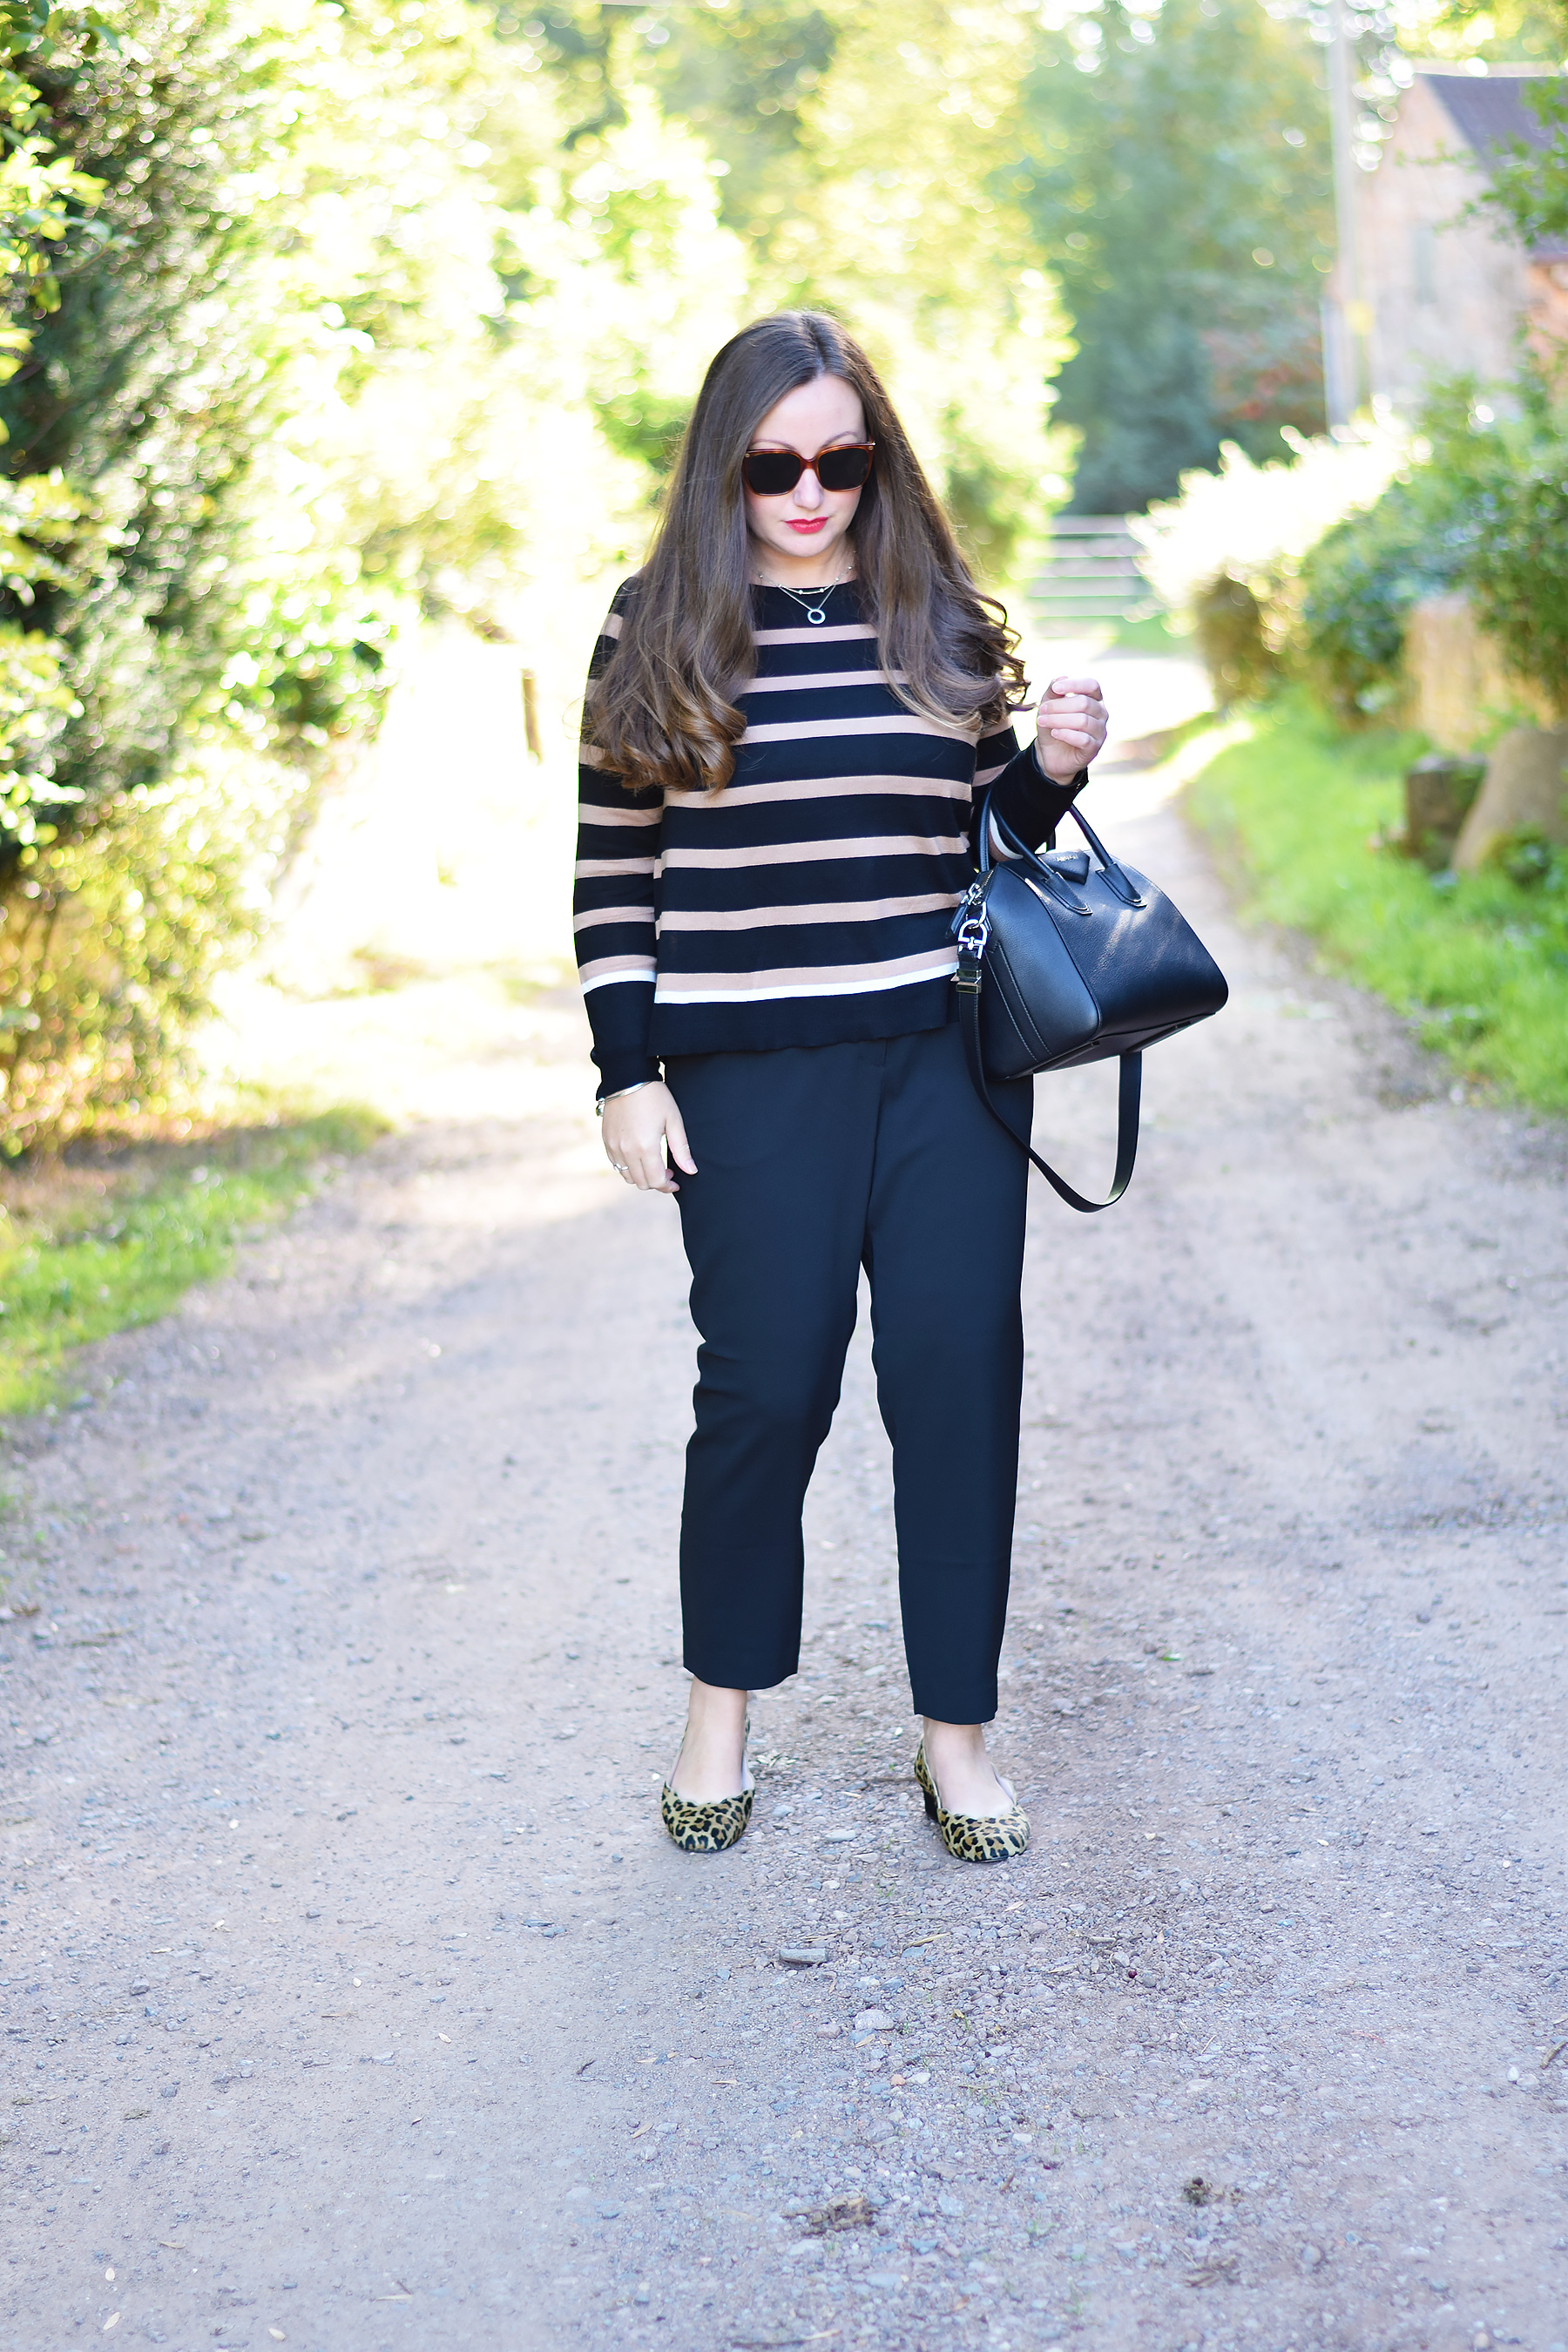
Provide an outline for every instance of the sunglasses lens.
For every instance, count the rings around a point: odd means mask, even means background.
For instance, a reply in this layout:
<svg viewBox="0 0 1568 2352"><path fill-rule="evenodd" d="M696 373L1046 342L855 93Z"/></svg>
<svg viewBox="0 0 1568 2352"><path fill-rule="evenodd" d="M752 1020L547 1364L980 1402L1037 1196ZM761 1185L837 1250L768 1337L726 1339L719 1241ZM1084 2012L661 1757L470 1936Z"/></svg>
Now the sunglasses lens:
<svg viewBox="0 0 1568 2352"><path fill-rule="evenodd" d="M833 491L844 491L862 486L870 475L873 452L869 447L851 446L824 451L817 460L816 470L823 488Z"/></svg>
<svg viewBox="0 0 1568 2352"><path fill-rule="evenodd" d="M755 495L766 497L784 495L794 489L804 470L804 462L798 455L789 451L773 452L750 452L743 460L742 472L747 486Z"/></svg>

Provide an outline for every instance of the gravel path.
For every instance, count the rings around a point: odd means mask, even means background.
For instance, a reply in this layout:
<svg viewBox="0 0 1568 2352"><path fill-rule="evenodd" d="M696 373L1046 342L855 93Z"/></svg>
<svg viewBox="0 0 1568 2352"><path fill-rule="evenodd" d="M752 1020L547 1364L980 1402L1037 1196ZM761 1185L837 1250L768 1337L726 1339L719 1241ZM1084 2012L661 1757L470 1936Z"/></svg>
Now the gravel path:
<svg viewBox="0 0 1568 2352"><path fill-rule="evenodd" d="M920 1811L894 1596L887 1465L861 1341L812 1499L806 1664L755 1706L756 1824L731 1856L685 1859L658 1832L654 1799L683 1707L672 1569L691 1351L674 1213L601 1174L574 1005L536 1005L532 1117L426 1127L380 1148L171 1321L95 1351L88 1406L24 1437L10 1472L12 1589L42 1607L0 1624L7 1706L0 2345L27 2352L119 2342L353 2352L488 2346L1031 2348L1568 2347L1568 2047L1563 1835L1564 1297L1568 1295L1561 1135L1449 1099L1389 1015L1236 926L1200 851L1136 776L1100 787L1117 840L1196 918L1237 983L1227 1016L1151 1056L1143 1166L1118 1212L1079 1222L1038 1192L1026 1292L1030 1344L1016 1580L997 1745L1036 1825L1026 1862L988 1873L948 1863ZM1110 1080L1094 1071L1044 1089L1040 1127L1089 1183L1109 1166Z"/></svg>

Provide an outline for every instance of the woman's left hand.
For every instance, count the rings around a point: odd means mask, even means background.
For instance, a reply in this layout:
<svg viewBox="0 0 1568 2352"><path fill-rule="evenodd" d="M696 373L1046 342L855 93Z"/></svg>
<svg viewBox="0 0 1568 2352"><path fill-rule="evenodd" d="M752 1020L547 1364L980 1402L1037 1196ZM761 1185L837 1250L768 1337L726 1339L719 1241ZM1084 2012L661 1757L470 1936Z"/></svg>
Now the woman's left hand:
<svg viewBox="0 0 1568 2352"><path fill-rule="evenodd" d="M1106 740L1109 720L1099 681L1091 677L1064 677L1052 680L1037 710L1037 755L1046 773L1064 785L1093 760Z"/></svg>

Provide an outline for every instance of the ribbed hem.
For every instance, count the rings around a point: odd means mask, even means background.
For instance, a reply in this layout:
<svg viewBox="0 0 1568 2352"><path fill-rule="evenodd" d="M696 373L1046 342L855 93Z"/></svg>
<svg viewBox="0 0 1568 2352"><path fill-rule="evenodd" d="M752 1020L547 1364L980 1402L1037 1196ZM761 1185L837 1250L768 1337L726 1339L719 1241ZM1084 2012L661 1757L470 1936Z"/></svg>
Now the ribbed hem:
<svg viewBox="0 0 1568 2352"><path fill-rule="evenodd" d="M661 1074L659 1061L645 1053L623 1052L596 1055L601 1069L601 1082L595 1099L602 1101L608 1096L636 1086L658 1079Z"/></svg>
<svg viewBox="0 0 1568 2352"><path fill-rule="evenodd" d="M664 1059L718 1053L758 1052L881 1040L944 1027L949 1018L953 988L951 975L939 975L905 987L844 997L786 998L764 1003L698 1005L659 1004L655 1006L652 1038Z"/></svg>

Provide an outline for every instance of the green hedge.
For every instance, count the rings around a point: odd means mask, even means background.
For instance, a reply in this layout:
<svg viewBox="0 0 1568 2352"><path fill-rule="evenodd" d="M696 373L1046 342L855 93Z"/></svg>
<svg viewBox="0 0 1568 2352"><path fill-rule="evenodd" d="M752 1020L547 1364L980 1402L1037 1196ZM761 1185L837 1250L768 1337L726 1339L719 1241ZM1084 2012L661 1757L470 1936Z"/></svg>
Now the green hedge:
<svg viewBox="0 0 1568 2352"><path fill-rule="evenodd" d="M1311 549L1301 563L1299 634L1305 672L1313 688L1342 724L1356 725L1387 716L1406 692L1402 665L1407 616L1419 601L1451 589L1461 576L1471 537L1469 505L1464 488L1429 467L1394 483L1373 507L1336 525Z"/></svg>
<svg viewBox="0 0 1568 2352"><path fill-rule="evenodd" d="M1533 886L1521 887L1499 870L1474 877L1431 877L1417 864L1375 841L1403 825L1402 778L1423 740L1384 730L1342 734L1300 693L1290 693L1262 712L1248 740L1220 753L1192 787L1191 808L1199 824L1230 845L1252 882L1258 912L1315 938L1329 966L1380 993L1411 1017L1423 1044L1440 1052L1466 1076L1496 1082L1542 1110L1568 1114L1568 868L1556 860Z"/></svg>
<svg viewBox="0 0 1568 2352"><path fill-rule="evenodd" d="M1519 678L1563 708L1568 672L1568 408L1555 385L1526 362L1510 386L1484 399L1473 380L1459 377L1435 389L1421 414L1410 465L1369 509L1351 516L1326 532L1300 562L1291 639L1307 681L1341 720L1351 726L1392 711L1406 692L1402 659L1407 616L1418 601L1452 588L1466 592L1479 624L1497 642Z"/></svg>

